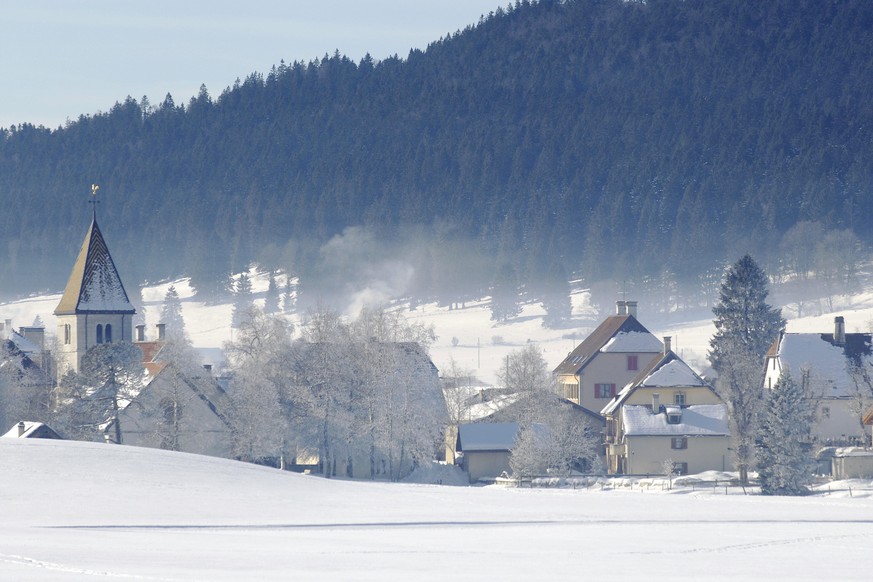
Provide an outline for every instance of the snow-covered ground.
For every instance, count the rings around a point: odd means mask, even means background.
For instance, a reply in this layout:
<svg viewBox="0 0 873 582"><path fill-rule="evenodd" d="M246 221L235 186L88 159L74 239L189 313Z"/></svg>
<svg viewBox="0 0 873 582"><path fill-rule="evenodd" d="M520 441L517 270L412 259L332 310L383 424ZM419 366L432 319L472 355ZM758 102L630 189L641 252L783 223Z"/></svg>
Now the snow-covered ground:
<svg viewBox="0 0 873 582"><path fill-rule="evenodd" d="M873 540L873 499L869 491L795 498L771 498L681 487L665 492L661 488L517 489L334 481L219 459L148 449L89 443L0 439L0 579L50 581L109 579L158 580L514 580L595 579L698 580L702 579L869 580L869 549Z"/></svg>
<svg viewBox="0 0 873 582"><path fill-rule="evenodd" d="M600 320L589 303L587 291L576 289L571 296L573 307L573 327L559 330L547 329L542 326L543 309L540 304L526 304L518 317L505 324L491 321L487 298L466 304L463 309L452 310L432 304L421 305L405 312L408 320L416 323L433 324L438 338L431 350L432 359L441 370L447 370L452 359L461 367L471 370L484 382L494 383L507 354L534 341L543 351L549 366L554 367L599 324ZM230 304L207 305L197 300L187 279L147 286L143 291L147 334L151 333L159 318L164 297L170 285L175 285L182 301L186 329L196 348L212 348L209 363L219 365L217 349L234 337L230 325L232 308ZM641 310L637 318L658 337L671 336L673 349L698 372L704 372L710 339L715 330L708 311L699 319L679 313L666 323L664 317L653 318ZM873 288L851 296L837 298L834 313L790 319L795 311L788 307L783 308L790 332L833 332L834 315L845 316L847 332L870 331L873 324ZM60 299L60 293L0 304L0 321L11 318L15 327L30 325L38 314L51 334L57 325L52 313ZM267 275L253 269L249 273L257 303L263 304L263 295L267 287ZM284 286L284 275L277 279L281 290ZM292 315L291 320L298 323L299 315Z"/></svg>

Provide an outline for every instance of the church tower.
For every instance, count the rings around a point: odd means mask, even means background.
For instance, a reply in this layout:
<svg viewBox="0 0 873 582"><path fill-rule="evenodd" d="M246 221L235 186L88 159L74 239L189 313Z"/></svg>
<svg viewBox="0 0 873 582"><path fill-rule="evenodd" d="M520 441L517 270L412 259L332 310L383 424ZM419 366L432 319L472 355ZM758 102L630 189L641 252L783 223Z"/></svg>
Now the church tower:
<svg viewBox="0 0 873 582"><path fill-rule="evenodd" d="M136 310L129 300L96 220L96 199L94 199L95 209L91 223L60 302L54 312L57 317L59 350L58 380L69 370L79 372L82 357L89 348L99 344L132 340L132 318ZM97 186L92 188L92 196L96 194Z"/></svg>

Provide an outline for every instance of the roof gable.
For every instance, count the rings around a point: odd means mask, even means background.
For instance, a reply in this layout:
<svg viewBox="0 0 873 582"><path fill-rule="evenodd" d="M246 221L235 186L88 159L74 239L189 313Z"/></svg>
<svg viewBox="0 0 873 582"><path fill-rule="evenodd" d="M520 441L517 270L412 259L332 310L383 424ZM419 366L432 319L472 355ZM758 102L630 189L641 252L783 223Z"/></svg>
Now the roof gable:
<svg viewBox="0 0 873 582"><path fill-rule="evenodd" d="M660 341L631 315L614 315L608 317L586 338L576 347L554 371L555 374L578 374L599 352L628 352L657 353L663 350Z"/></svg>
<svg viewBox="0 0 873 582"><path fill-rule="evenodd" d="M86 235L61 299L54 313L58 315L65 315L89 312L135 313L135 309L129 300L101 232L94 217Z"/></svg>
<svg viewBox="0 0 873 582"><path fill-rule="evenodd" d="M640 388L697 387L703 387L715 392L713 388L686 364L678 355L671 351L662 357L654 360L645 368L630 382L600 411L603 416L612 414L627 401L631 394Z"/></svg>

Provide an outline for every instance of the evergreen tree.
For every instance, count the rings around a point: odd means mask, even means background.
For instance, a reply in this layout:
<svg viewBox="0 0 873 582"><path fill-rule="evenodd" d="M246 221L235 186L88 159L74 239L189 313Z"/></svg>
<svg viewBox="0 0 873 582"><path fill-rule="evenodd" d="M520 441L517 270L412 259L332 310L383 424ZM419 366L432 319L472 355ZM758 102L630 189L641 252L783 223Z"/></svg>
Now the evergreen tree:
<svg viewBox="0 0 873 582"><path fill-rule="evenodd" d="M237 280L235 288L232 315L232 327L239 328L245 319L252 305L253 298L251 281L246 273L242 273Z"/></svg>
<svg viewBox="0 0 873 582"><path fill-rule="evenodd" d="M294 297L292 279L291 274L286 274L283 297L282 309L286 313L291 313L294 305Z"/></svg>
<svg viewBox="0 0 873 582"><path fill-rule="evenodd" d="M716 371L720 371L724 366L723 360L727 351L738 347L747 353L762 359L770 345L785 328L786 323L779 309L773 308L765 302L769 293L767 276L750 255L746 255L729 268L721 287L719 303L713 308L715 319L716 332L710 343L709 361Z"/></svg>
<svg viewBox="0 0 873 582"><path fill-rule="evenodd" d="M758 432L759 449L758 456L759 475L762 493L766 495L801 495L807 493L813 478L814 462L812 451L813 446L812 427L815 421L815 406L807 388L807 375L797 384L786 371L768 392Z"/></svg>
<svg viewBox="0 0 873 582"><path fill-rule="evenodd" d="M279 312L279 292L274 270L270 270L268 282L268 286L265 297L264 312L268 314Z"/></svg>
<svg viewBox="0 0 873 582"><path fill-rule="evenodd" d="M492 288L491 309L491 319L495 321L504 322L518 315L521 311L518 293L518 282L515 268L509 263L504 263L498 271Z"/></svg>
<svg viewBox="0 0 873 582"><path fill-rule="evenodd" d="M166 324L166 340L181 343L186 342L186 337L184 319L182 313L182 307L180 298L174 285L171 285L166 292L161 313L161 323Z"/></svg>
<svg viewBox="0 0 873 582"><path fill-rule="evenodd" d="M765 301L768 294L766 275L749 255L745 255L734 265L730 267L721 286L719 303L714 307L716 333L711 341L710 362L718 374L716 389L729 408L734 452L741 482L748 483L748 469L753 465L755 452L754 443L759 415L763 399L763 357L768 347L785 327L785 322L778 310L770 307Z"/></svg>

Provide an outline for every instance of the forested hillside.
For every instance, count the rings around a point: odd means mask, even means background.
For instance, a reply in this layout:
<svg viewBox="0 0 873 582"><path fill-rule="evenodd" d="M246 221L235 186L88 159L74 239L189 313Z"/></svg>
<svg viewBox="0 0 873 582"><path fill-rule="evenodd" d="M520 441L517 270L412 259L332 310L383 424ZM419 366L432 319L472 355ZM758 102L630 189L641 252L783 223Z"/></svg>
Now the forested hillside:
<svg viewBox="0 0 873 582"><path fill-rule="evenodd" d="M864 1L611 0L523 1L403 58L353 61L337 53L308 63L279 64L267 74L255 73L215 96L205 90L185 105L127 98L105 113L86 115L55 130L23 124L0 132L0 249L0 293L62 287L87 226L90 183L102 186L98 216L123 276L134 281L189 273L200 290L211 291L252 261L302 274L304 298L341 292L351 278L386 276L395 291L452 302L494 288L495 295L522 285L533 295L574 275L590 281L670 276L679 283L696 282L704 271L749 250L766 265L776 264L784 234L799 221L816 221L825 231L851 229L865 243L873 242L873 150L873 3Z"/></svg>

